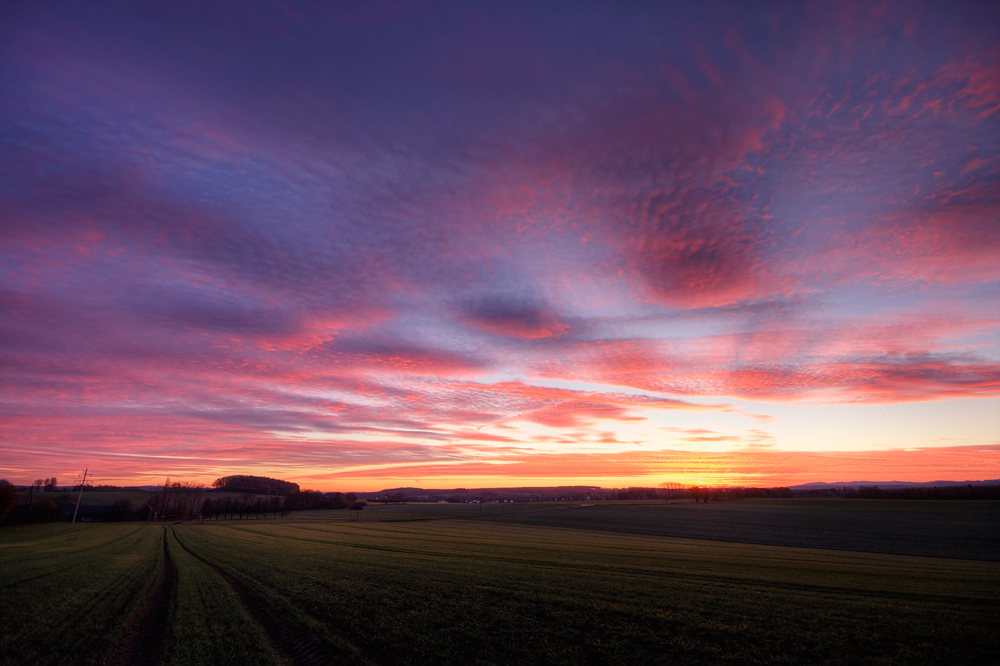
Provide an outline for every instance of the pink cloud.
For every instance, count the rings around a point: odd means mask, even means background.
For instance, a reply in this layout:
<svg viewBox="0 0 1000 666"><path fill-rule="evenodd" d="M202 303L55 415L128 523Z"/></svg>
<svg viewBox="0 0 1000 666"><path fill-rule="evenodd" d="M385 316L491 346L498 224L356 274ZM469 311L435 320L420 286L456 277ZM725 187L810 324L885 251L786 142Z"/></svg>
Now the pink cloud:
<svg viewBox="0 0 1000 666"><path fill-rule="evenodd" d="M467 452L518 457L517 444L620 444L658 412L742 414L724 396L784 403L885 403L997 396L996 284L1000 279L995 119L1000 105L993 9L985 4L956 13L928 4L839 4L761 10L694 8L684 16L580 5L543 18L527 6L499 16L490 8L468 9L462 31L451 31L433 6L410 12L287 8L225 21L208 11L192 22L169 9L78 7L24 5L11 15L0 120L13 130L0 139L0 444L58 456L82 442L103 456L143 456L158 475L170 459L196 470L243 459L306 467L310 460L488 466ZM761 434L726 435L707 428L686 438L753 449L770 446ZM625 386L629 392L538 388L533 381ZM570 468L597 469L597 458L559 458ZM547 468L546 458L525 458L510 469ZM639 458L607 458L622 469L640 470Z"/></svg>

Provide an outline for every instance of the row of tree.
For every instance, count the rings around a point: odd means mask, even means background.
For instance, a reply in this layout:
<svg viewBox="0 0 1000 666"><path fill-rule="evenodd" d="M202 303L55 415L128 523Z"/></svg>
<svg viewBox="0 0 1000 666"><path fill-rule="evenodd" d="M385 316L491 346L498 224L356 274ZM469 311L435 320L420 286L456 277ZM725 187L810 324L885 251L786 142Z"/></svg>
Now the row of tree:
<svg viewBox="0 0 1000 666"><path fill-rule="evenodd" d="M328 509L361 508L355 505L358 501L357 494L336 492L326 493L310 490L306 490L286 495L284 505L286 511Z"/></svg>
<svg viewBox="0 0 1000 666"><path fill-rule="evenodd" d="M84 485L80 484L76 484L72 489L72 492L78 492L82 490L84 493L93 492L119 492L127 490L134 490L137 488L124 488L120 486L105 484L99 484L95 485L89 484Z"/></svg>
<svg viewBox="0 0 1000 666"><path fill-rule="evenodd" d="M839 497L847 499L891 499L914 500L1000 500L1000 485L973 485L969 485L934 487L917 487L889 489L875 487L861 487L855 490L848 489L840 493Z"/></svg>
<svg viewBox="0 0 1000 666"><path fill-rule="evenodd" d="M43 489L47 492L54 492L57 488L58 479L54 476L43 479L36 479L31 486L31 490L39 489L39 490Z"/></svg>
<svg viewBox="0 0 1000 666"><path fill-rule="evenodd" d="M214 499L210 497L204 500L201 510L201 518L206 519L240 519L253 517L258 518L269 513L275 514L279 511L285 515L284 500L281 496L261 496L245 494L239 497L218 498Z"/></svg>
<svg viewBox="0 0 1000 666"><path fill-rule="evenodd" d="M171 482L169 477L163 487L152 496L147 504L148 510L153 514L144 516L146 519L159 520L188 520L199 517L204 499L204 488L197 484L189 482Z"/></svg>
<svg viewBox="0 0 1000 666"><path fill-rule="evenodd" d="M595 488L559 494L505 492L453 493L443 498L446 502L457 503L465 502L540 501L563 501L616 500L633 501L693 499L698 502L718 501L747 498L790 498L796 496L795 492L788 487L774 488L750 488L734 487L730 488L688 487L678 483L665 483L658 487L634 487L619 489L603 489ZM400 492L382 494L375 499L384 503L393 503L420 500Z"/></svg>
<svg viewBox="0 0 1000 666"><path fill-rule="evenodd" d="M209 497L204 500L201 511L202 517L206 519L233 519L258 518L262 515L273 514L276 518L279 513L283 517L290 511L322 509L363 509L366 503L358 500L354 493L326 493L307 490L291 493L285 496L263 496L247 494L236 497L215 498Z"/></svg>

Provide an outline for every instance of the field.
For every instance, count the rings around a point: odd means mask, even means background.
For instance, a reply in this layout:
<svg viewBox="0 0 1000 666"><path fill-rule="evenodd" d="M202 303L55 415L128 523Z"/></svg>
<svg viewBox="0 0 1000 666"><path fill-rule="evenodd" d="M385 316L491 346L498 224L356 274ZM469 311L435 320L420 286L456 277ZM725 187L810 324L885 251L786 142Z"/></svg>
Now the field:
<svg viewBox="0 0 1000 666"><path fill-rule="evenodd" d="M0 531L0 587L3 607L0 664L217 664L732 663L995 663L1000 644L994 628L1000 613L1000 563L989 557L997 509L987 502L909 503L909 507L845 502L769 501L710 505L413 505L293 514L289 520L223 521L177 525L139 524L33 525ZM865 552L891 529L915 550L921 525L925 539L958 534L966 559ZM750 529L756 539L788 540L806 525L823 526L813 541L854 538L851 551L734 542L747 536L735 527L771 524L770 532ZM700 540L640 532L695 530L701 516ZM924 513L947 516L936 523Z"/></svg>
<svg viewBox="0 0 1000 666"><path fill-rule="evenodd" d="M704 504L689 503L622 505L568 506L550 510L497 514L490 519L530 524L751 543L913 555L1000 561L1000 501L951 501L762 499Z"/></svg>

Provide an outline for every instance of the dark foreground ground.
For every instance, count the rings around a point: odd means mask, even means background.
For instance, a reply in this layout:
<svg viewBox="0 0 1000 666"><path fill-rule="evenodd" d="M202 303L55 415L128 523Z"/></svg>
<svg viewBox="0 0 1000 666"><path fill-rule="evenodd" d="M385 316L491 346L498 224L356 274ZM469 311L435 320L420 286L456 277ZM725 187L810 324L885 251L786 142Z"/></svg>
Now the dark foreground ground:
<svg viewBox="0 0 1000 666"><path fill-rule="evenodd" d="M1000 613L1000 564L996 561L997 507L988 502L886 503L760 500L707 506L650 504L581 507L573 504L534 507L414 505L370 508L363 512L319 512L284 521L241 521L178 525L108 524L27 526L0 531L0 664L188 664L753 663L997 663L1000 645L995 626ZM934 557L879 553L874 550L920 552Z"/></svg>

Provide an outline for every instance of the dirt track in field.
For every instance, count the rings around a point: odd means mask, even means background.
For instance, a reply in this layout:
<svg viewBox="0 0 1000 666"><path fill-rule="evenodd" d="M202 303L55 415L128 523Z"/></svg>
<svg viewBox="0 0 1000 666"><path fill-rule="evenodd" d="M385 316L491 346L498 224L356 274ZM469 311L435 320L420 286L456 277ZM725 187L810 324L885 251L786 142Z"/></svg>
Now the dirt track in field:
<svg viewBox="0 0 1000 666"><path fill-rule="evenodd" d="M176 539L177 543L187 552L217 573L234 591L250 615L264 628L277 651L289 659L297 666L325 666L337 663L325 650L308 636L300 627L248 586L222 569L186 547L180 540Z"/></svg>
<svg viewBox="0 0 1000 666"><path fill-rule="evenodd" d="M154 666L162 662L164 644L169 623L169 611L177 580L177 576L167 548L165 527L163 537L164 561L158 579L134 613L127 624L116 648L113 652L108 663L114 666Z"/></svg>

